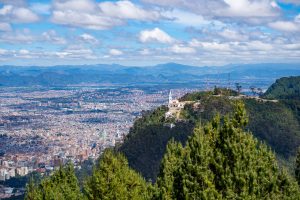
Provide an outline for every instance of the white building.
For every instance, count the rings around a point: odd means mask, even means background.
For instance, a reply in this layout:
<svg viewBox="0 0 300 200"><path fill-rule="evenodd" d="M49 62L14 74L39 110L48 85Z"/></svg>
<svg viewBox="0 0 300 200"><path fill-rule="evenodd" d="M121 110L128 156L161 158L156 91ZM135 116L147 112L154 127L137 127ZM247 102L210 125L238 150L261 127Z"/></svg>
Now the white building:
<svg viewBox="0 0 300 200"><path fill-rule="evenodd" d="M171 89L169 95L169 100L168 105L169 109L174 109L179 110L185 107L183 106L186 105L182 102L180 102L176 99L173 99Z"/></svg>
<svg viewBox="0 0 300 200"><path fill-rule="evenodd" d="M168 106L169 110L165 115L166 118L168 118L176 116L180 111L180 110L184 108L185 103L183 102L178 101L177 99L173 99L171 89L169 95L169 99Z"/></svg>

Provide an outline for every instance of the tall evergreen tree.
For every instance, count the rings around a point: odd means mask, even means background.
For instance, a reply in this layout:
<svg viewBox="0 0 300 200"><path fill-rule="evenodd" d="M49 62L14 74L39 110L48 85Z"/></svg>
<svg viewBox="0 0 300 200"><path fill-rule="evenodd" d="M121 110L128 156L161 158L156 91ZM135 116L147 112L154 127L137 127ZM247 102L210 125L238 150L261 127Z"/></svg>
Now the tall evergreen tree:
<svg viewBox="0 0 300 200"><path fill-rule="evenodd" d="M169 167L166 169L162 169L158 179L158 183L161 199L171 199L170 196L174 199L298 199L300 196L299 189L296 182L286 173L279 169L274 155L265 145L260 143L249 133L244 131L247 121L246 113L243 104L238 103L235 112L231 118L227 117L221 118L217 116L213 121L203 128L196 128L193 135L188 141L185 148L181 149L179 155L172 153L177 151L172 148L168 148L166 155L173 155L164 157L162 168ZM174 159L177 165L170 165ZM167 185L167 193L162 188Z"/></svg>
<svg viewBox="0 0 300 200"><path fill-rule="evenodd" d="M299 186L300 186L300 148L299 146L296 158L296 162L295 175L297 181Z"/></svg>
<svg viewBox="0 0 300 200"><path fill-rule="evenodd" d="M68 164L64 167L60 167L60 169L54 172L54 174L49 177L44 178L39 184L35 184L32 180L27 186L27 189L25 197L25 200L79 200L83 198L82 194L81 194L77 179L75 175L74 168L73 164Z"/></svg>
<svg viewBox="0 0 300 200"><path fill-rule="evenodd" d="M161 163L160 172L156 183L156 187L158 191L158 193L153 195L155 198L168 200L175 199L177 194L176 194L174 189L176 186L176 178L179 176L178 171L178 167L180 167L182 163L184 154L183 149L181 143L176 142L172 139L168 144L166 150L166 152Z"/></svg>
<svg viewBox="0 0 300 200"><path fill-rule="evenodd" d="M119 153L115 153L111 150L106 150L102 155L98 163L93 172L92 176L88 179L84 188L85 196L90 200L111 199L126 200L128 199L133 200L138 200L149 199L149 188L145 180L137 173L133 170L128 167L128 163L125 157Z"/></svg>
<svg viewBox="0 0 300 200"><path fill-rule="evenodd" d="M28 184L26 186L26 191L25 200L35 200L42 199L38 197L40 197L40 193L35 182L35 181L33 177L31 177Z"/></svg>

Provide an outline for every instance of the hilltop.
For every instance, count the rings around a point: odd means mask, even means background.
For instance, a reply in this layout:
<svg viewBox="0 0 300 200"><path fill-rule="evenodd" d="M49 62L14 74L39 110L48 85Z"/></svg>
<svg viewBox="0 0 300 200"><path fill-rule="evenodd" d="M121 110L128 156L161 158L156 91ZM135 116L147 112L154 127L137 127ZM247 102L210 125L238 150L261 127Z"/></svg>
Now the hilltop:
<svg viewBox="0 0 300 200"><path fill-rule="evenodd" d="M129 161L129 165L142 174L147 179L155 180L159 170L160 162L165 152L168 141L173 139L184 144L192 133L196 124L205 124L213 118L218 113L225 115L232 113L235 102L240 101L244 102L249 118L249 123L246 128L253 133L255 137L269 145L276 154L278 159L286 164L295 156L297 147L300 146L300 116L299 107L300 103L297 99L287 101L285 99L271 100L256 97L238 96L237 92L230 90L222 89L218 89L214 91L202 92L198 92L187 94L180 99L181 102L185 101L189 101L180 112L179 118L166 118L165 113L169 110L165 105L155 110L144 114L141 118L137 119L134 124L124 142L117 149L125 155ZM299 82L295 82L293 77L288 79L283 79L288 83L290 79L293 86ZM278 81L271 86L273 91L277 90Z"/></svg>
<svg viewBox="0 0 300 200"><path fill-rule="evenodd" d="M265 93L263 96L263 97L273 99L295 100L300 100L300 78L299 76L297 77L286 77L278 79Z"/></svg>

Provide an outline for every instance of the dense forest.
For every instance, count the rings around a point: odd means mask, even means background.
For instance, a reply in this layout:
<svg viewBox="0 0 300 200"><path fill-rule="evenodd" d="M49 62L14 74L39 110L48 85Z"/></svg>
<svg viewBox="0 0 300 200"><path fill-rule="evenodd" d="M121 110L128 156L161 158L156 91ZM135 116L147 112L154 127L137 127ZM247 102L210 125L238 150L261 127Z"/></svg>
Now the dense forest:
<svg viewBox="0 0 300 200"><path fill-rule="evenodd" d="M276 87L281 80L277 80L262 98L280 97L278 101L240 96L234 91L217 88L210 92L197 92L183 96L180 101L190 101L181 112L178 119L165 119L165 113L169 108L162 106L152 111L144 113L143 117L136 120L124 142L113 149L106 150L101 156L93 168L93 172L77 181L72 165L63 166L51 176L39 182L31 181L27 186L26 199L70 199L299 199L300 193L296 180L300 183L300 151L296 159L297 149L300 145L300 115L300 104L298 98L292 98L292 91L285 100ZM277 87L288 88L293 87L293 91L299 91L299 82L290 81L296 85L292 85L286 80ZM81 187L79 183L84 183Z"/></svg>
<svg viewBox="0 0 300 200"><path fill-rule="evenodd" d="M294 76L296 77L286 77L278 79L265 93L262 97L274 99L296 100L294 99L300 100L300 77L298 76Z"/></svg>

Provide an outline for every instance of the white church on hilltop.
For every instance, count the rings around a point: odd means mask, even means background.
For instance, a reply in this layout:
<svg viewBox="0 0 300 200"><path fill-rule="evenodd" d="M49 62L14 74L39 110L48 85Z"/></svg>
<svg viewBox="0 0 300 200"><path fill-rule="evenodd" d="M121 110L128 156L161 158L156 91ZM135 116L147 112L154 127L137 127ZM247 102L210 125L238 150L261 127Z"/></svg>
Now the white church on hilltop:
<svg viewBox="0 0 300 200"><path fill-rule="evenodd" d="M184 108L185 103L183 102L178 101L177 99L173 99L171 89L169 95L169 99L168 106L169 110L170 111L166 112L165 116L166 118L177 117L177 116L180 112L180 110Z"/></svg>

